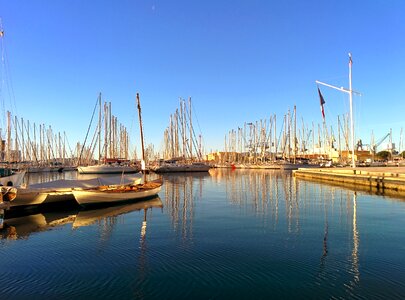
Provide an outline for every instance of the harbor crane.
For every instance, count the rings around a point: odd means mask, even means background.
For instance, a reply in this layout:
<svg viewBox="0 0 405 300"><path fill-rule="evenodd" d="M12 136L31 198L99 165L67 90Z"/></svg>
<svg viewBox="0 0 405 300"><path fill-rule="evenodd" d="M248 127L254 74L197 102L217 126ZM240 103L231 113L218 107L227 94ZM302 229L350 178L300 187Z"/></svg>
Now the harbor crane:
<svg viewBox="0 0 405 300"><path fill-rule="evenodd" d="M376 155L377 147L383 143L390 135L391 137L391 131L389 132L383 137L375 143L372 145L373 157Z"/></svg>

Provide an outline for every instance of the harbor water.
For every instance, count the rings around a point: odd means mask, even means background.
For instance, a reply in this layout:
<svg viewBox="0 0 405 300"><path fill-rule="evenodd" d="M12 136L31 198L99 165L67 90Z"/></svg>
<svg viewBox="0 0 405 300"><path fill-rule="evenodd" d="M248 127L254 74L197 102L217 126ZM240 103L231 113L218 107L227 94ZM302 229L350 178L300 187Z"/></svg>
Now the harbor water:
<svg viewBox="0 0 405 300"><path fill-rule="evenodd" d="M287 299L405 299L405 200L370 194L364 191L297 179L289 171L211 169L209 173L169 174L163 176L164 184L158 197L144 201L84 210L73 205L20 212L5 211L0 243L1 288L0 299ZM26 180L30 183L59 179L77 178L76 172L31 174Z"/></svg>

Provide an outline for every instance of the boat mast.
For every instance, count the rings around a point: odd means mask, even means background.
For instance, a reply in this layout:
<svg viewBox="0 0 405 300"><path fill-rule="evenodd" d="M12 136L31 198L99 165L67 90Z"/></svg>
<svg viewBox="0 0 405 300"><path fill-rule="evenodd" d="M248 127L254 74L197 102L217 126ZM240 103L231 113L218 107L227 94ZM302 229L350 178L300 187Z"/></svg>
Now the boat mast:
<svg viewBox="0 0 405 300"><path fill-rule="evenodd" d="M146 183L145 158L144 144L143 131L141 114L141 110L139 93L136 94L137 102L137 106L139 119L140 131L142 158L141 165L142 171L144 175L144 183Z"/></svg>
<svg viewBox="0 0 405 300"><path fill-rule="evenodd" d="M354 144L355 136L354 128L353 111L353 106L352 102L353 94L354 93L361 95L361 94L352 90L352 60L351 53L349 53L349 89L346 89L342 87L336 87L332 85L321 82L317 80L315 82L322 85L344 92L348 93L349 95L350 112L351 132L351 137L352 157L352 167L354 168L356 167L355 162L355 148Z"/></svg>
<svg viewBox="0 0 405 300"><path fill-rule="evenodd" d="M98 104L99 106L99 112L98 129L98 164L100 164L101 158L101 118L102 114L101 99L101 91L99 94Z"/></svg>
<svg viewBox="0 0 405 300"><path fill-rule="evenodd" d="M7 159L7 163L10 163L11 153L11 124L10 117L11 119L11 114L8 110L7 112L7 153L6 157Z"/></svg>
<svg viewBox="0 0 405 300"><path fill-rule="evenodd" d="M354 168L356 167L355 162L355 150L354 146L355 134L354 129L353 112L352 97L353 99L352 80L352 62L351 53L349 53L349 88L350 108L350 113L351 129L351 133L352 153L352 167Z"/></svg>
<svg viewBox="0 0 405 300"><path fill-rule="evenodd" d="M193 143L192 145L193 141L192 138L193 134L192 119L192 112L191 101L191 97L189 97L189 123L190 127L189 138L190 156L191 162L193 159L193 155L192 151Z"/></svg>

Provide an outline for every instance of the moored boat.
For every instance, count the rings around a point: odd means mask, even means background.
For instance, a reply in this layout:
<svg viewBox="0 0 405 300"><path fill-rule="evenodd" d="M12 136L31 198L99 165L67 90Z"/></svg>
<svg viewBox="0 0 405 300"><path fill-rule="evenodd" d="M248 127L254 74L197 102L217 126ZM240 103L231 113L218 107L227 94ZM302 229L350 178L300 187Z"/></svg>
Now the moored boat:
<svg viewBox="0 0 405 300"><path fill-rule="evenodd" d="M132 166L109 164L101 164L103 165L82 166L77 167L79 174L111 174L130 173L135 173L139 172L139 168Z"/></svg>
<svg viewBox="0 0 405 300"><path fill-rule="evenodd" d="M99 177L87 179L66 180L66 179L57 180L49 182L34 184L24 187L19 187L16 199L11 203L11 207L27 207L57 202L74 201L72 190L75 189L88 189L95 188L99 186L136 184L141 183L142 179L140 174L133 174L131 175L120 175L105 177Z"/></svg>
<svg viewBox="0 0 405 300"><path fill-rule="evenodd" d="M26 171L14 171L9 168L0 168L0 185L5 186L20 186L22 183Z"/></svg>
<svg viewBox="0 0 405 300"><path fill-rule="evenodd" d="M153 167L153 171L157 173L161 173L180 172L208 172L211 167L211 166L203 162L186 163L172 162L166 162L154 168Z"/></svg>
<svg viewBox="0 0 405 300"><path fill-rule="evenodd" d="M75 188L71 190L76 200L79 204L84 206L89 205L95 204L110 203L118 202L130 200L141 200L156 196L160 192L162 184L162 180L157 180L139 184L117 185L103 185L91 188Z"/></svg>

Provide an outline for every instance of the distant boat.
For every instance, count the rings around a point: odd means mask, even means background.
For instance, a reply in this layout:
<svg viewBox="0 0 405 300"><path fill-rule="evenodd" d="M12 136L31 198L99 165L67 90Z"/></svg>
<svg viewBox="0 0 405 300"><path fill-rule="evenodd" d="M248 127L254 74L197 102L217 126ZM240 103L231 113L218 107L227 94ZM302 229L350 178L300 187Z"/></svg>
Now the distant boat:
<svg viewBox="0 0 405 300"><path fill-rule="evenodd" d="M77 167L79 174L111 174L130 173L136 173L140 171L138 167L132 166L122 165L118 163L114 164L104 164L88 166L81 166Z"/></svg>
<svg viewBox="0 0 405 300"><path fill-rule="evenodd" d="M169 160L171 161L166 161L164 162L160 165L152 169L154 172L159 173L182 172L208 172L211 167L211 166L203 162L183 163L182 163L175 161Z"/></svg>
<svg viewBox="0 0 405 300"><path fill-rule="evenodd" d="M102 114L101 93L100 92L87 133L88 135L90 128L97 106L99 107L99 115L96 135L97 139L93 139L91 147L95 148L98 143L98 155L97 164L93 159L89 159L94 155L92 153L85 158L83 158L84 146L86 143L86 139L84 142L79 156L77 169L80 174L107 174L130 173L135 173L141 171L138 166L130 164L130 160L128 158L128 140L127 131L121 125L119 134L117 131L117 120L111 113L111 103L104 103L104 118ZM104 119L104 144L102 141L102 129L103 131L102 119Z"/></svg>
<svg viewBox="0 0 405 300"><path fill-rule="evenodd" d="M162 184L162 180L157 180L139 184L119 185L99 186L92 188L85 188L81 189L77 188L73 189L72 192L77 202L81 205L85 206L87 205L120 202L120 201L147 199L156 196L160 192Z"/></svg>

